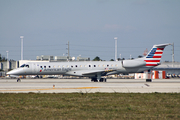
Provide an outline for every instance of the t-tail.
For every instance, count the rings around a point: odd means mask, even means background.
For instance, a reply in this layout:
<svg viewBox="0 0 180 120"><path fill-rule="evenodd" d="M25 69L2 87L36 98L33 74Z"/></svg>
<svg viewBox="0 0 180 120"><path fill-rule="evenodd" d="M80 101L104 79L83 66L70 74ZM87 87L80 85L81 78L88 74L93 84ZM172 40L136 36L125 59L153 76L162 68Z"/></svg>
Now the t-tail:
<svg viewBox="0 0 180 120"><path fill-rule="evenodd" d="M158 45L154 45L152 49L150 51L145 57L145 60L144 61L146 62L146 66L150 67L154 67L159 65L160 63L161 58L163 53L164 48L169 45L171 44L160 44Z"/></svg>

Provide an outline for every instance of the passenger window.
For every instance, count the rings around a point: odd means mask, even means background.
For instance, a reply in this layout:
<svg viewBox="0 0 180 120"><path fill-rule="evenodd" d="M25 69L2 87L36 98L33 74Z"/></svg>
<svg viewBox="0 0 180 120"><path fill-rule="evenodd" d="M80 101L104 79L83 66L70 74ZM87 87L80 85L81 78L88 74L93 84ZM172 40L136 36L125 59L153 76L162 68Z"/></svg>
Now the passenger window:
<svg viewBox="0 0 180 120"><path fill-rule="evenodd" d="M71 65L71 68L73 68L73 65Z"/></svg>
<svg viewBox="0 0 180 120"><path fill-rule="evenodd" d="M77 65L74 67L79 67Z"/></svg>
<svg viewBox="0 0 180 120"><path fill-rule="evenodd" d="M109 65L106 66L109 67Z"/></svg>
<svg viewBox="0 0 180 120"><path fill-rule="evenodd" d="M113 63L111 66L113 67Z"/></svg>
<svg viewBox="0 0 180 120"><path fill-rule="evenodd" d="M96 67L96 65L93 66Z"/></svg>
<svg viewBox="0 0 180 120"><path fill-rule="evenodd" d="M46 66L43 67L46 68Z"/></svg>
<svg viewBox="0 0 180 120"><path fill-rule="evenodd" d="M51 66L48 67L51 68Z"/></svg>
<svg viewBox="0 0 180 120"><path fill-rule="evenodd" d="M60 68L60 66L57 67Z"/></svg>
<svg viewBox="0 0 180 120"><path fill-rule="evenodd" d="M91 67L91 65L88 66Z"/></svg>
<svg viewBox="0 0 180 120"><path fill-rule="evenodd" d="M117 63L115 66L118 67Z"/></svg>
<svg viewBox="0 0 180 120"><path fill-rule="evenodd" d="M42 68L42 66L39 67Z"/></svg>
<svg viewBox="0 0 180 120"><path fill-rule="evenodd" d="M25 66L29 68L29 65L27 65Z"/></svg>
<svg viewBox="0 0 180 120"><path fill-rule="evenodd" d="M100 67L100 65L97 66Z"/></svg>
<svg viewBox="0 0 180 120"><path fill-rule="evenodd" d="M102 66L105 67L105 65Z"/></svg>
<svg viewBox="0 0 180 120"><path fill-rule="evenodd" d="M82 65L79 66L82 67Z"/></svg>
<svg viewBox="0 0 180 120"><path fill-rule="evenodd" d="M69 68L69 65L67 65L67 68Z"/></svg>

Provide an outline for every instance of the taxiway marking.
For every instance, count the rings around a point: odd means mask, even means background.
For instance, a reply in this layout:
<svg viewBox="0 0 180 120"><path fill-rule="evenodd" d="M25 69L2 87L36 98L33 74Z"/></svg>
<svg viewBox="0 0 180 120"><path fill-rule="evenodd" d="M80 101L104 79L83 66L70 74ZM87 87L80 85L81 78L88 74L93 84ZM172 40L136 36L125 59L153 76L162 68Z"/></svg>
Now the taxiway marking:
<svg viewBox="0 0 180 120"><path fill-rule="evenodd" d="M14 91L31 91L29 92L33 91L37 91L50 90L57 90L70 89L92 89L101 88L99 87L80 87L76 88L51 88L37 89L23 89L9 90L0 90L0 92Z"/></svg>

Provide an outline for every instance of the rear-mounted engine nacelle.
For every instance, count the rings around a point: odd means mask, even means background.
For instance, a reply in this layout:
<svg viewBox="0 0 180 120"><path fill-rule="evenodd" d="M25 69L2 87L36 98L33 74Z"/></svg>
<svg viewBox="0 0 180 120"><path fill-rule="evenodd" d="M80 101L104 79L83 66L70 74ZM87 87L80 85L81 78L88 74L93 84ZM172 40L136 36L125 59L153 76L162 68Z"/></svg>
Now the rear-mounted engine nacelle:
<svg viewBox="0 0 180 120"><path fill-rule="evenodd" d="M145 66L146 64L146 62L145 61L135 60L126 60L122 61L122 66L125 68L131 68Z"/></svg>

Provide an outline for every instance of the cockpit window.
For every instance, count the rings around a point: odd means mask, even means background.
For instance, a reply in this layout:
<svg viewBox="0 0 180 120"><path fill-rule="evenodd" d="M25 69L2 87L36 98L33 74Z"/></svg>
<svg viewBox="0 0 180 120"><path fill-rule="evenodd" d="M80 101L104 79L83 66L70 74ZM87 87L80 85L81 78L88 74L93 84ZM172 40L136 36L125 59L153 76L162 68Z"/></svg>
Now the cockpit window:
<svg viewBox="0 0 180 120"><path fill-rule="evenodd" d="M24 67L26 65L24 64L19 67Z"/></svg>
<svg viewBox="0 0 180 120"><path fill-rule="evenodd" d="M28 64L24 64L19 67L28 67L29 69L29 65Z"/></svg>

